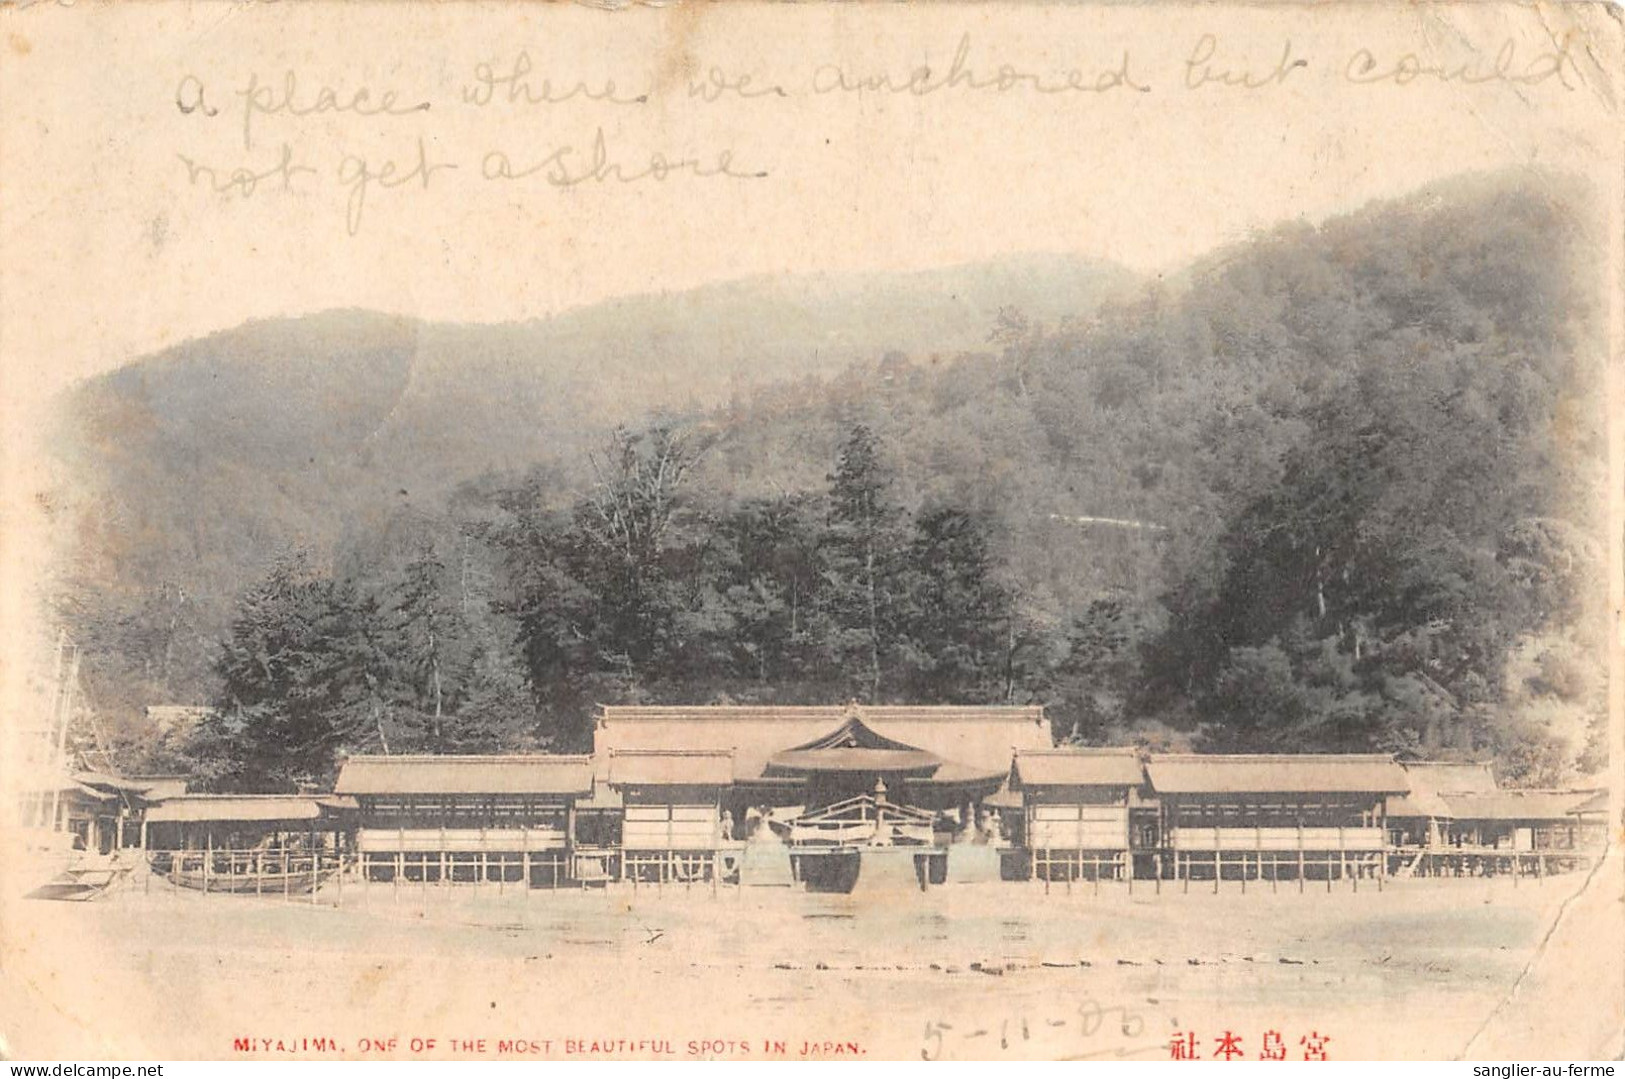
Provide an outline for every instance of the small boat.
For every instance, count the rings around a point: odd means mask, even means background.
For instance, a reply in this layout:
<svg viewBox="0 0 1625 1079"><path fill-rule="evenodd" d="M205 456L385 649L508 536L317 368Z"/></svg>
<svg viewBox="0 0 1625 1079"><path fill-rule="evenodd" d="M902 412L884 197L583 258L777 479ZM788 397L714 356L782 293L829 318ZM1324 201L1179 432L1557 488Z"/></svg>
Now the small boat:
<svg viewBox="0 0 1625 1079"><path fill-rule="evenodd" d="M201 870L172 870L164 876L178 886L210 893L243 894L308 894L317 889L337 872L336 866L316 871L263 871L258 873L237 875L222 873L205 873Z"/></svg>
<svg viewBox="0 0 1625 1079"><path fill-rule="evenodd" d="M307 895L319 888L338 873L339 865L335 862L320 863L310 856L295 856L285 860L280 855L251 860L218 856L206 860L207 856L178 858L166 852L157 852L150 858L153 871L176 886L209 893L257 895Z"/></svg>
<svg viewBox="0 0 1625 1079"><path fill-rule="evenodd" d="M70 833L37 829L28 829L21 832L18 852L20 893L23 898L82 901L99 898L130 873L134 865L116 853L104 855L87 852L75 846L73 837Z"/></svg>
<svg viewBox="0 0 1625 1079"><path fill-rule="evenodd" d="M128 864L116 865L76 865L63 870L50 880L25 894L25 898L72 901L86 901L100 898L108 894L116 883L128 876L131 868Z"/></svg>

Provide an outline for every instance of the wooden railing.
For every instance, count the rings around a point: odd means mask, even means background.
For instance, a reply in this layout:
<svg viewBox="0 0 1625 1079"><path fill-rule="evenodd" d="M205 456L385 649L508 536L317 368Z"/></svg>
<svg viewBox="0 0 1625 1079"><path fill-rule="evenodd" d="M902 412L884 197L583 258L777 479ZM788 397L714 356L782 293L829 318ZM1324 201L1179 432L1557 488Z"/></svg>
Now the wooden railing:
<svg viewBox="0 0 1625 1079"><path fill-rule="evenodd" d="M454 851L461 852L546 850L566 847L566 834L563 828L486 829L452 828L361 828L357 834L357 849L368 852L427 852Z"/></svg>
<svg viewBox="0 0 1625 1079"><path fill-rule="evenodd" d="M930 812L907 806L900 806L871 795L859 795L806 814L790 822L790 841L793 846L834 846L902 843L906 845L931 845L934 841L934 817Z"/></svg>
<svg viewBox="0 0 1625 1079"><path fill-rule="evenodd" d="M1379 851L1384 849L1386 838L1382 829L1375 827L1216 827L1181 825L1170 834L1170 848L1177 851L1229 851L1314 850Z"/></svg>

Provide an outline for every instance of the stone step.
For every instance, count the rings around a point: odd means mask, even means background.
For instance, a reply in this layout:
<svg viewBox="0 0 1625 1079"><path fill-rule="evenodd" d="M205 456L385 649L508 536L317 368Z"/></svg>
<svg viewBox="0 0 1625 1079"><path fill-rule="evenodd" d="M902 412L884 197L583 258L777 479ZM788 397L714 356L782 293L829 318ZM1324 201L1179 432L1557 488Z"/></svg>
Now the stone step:
<svg viewBox="0 0 1625 1079"><path fill-rule="evenodd" d="M774 838L748 843L742 852L740 867L740 885L748 887L790 887L794 886L788 847Z"/></svg>
<svg viewBox="0 0 1625 1079"><path fill-rule="evenodd" d="M1000 880L1000 849L990 844L964 843L950 846L947 856L947 883L974 883Z"/></svg>

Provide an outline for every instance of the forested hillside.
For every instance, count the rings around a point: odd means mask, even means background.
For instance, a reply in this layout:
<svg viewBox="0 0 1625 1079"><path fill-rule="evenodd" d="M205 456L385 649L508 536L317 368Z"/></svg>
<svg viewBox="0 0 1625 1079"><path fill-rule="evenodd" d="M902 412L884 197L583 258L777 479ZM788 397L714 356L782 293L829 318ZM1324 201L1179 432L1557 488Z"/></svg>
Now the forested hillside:
<svg viewBox="0 0 1625 1079"><path fill-rule="evenodd" d="M1018 256L923 272L752 278L682 292L627 296L534 322L494 325L442 324L352 310L252 323L173 348L85 384L66 396L50 436L63 479L51 498L62 523L60 613L86 653L88 687L110 727L128 727L146 703L201 700L220 684L214 666L237 601L279 557L301 548L325 565L336 549L386 529L398 513L436 513L459 483L490 473L521 474L540 465L555 470L578 489L589 477L585 456L620 424L637 424L648 408L706 409L763 384L826 374L897 347L951 353L983 344L1000 307L1017 304L1051 314L1090 310L1132 280L1123 269L1079 256Z"/></svg>
<svg viewBox="0 0 1625 1079"><path fill-rule="evenodd" d="M1064 316L1010 304L988 323L986 348L949 355L902 341L838 372L739 392L726 407L672 407L517 470L471 477L445 497L404 499L297 557L261 566L203 674L222 713L189 741L131 740L152 763L202 767L219 786L278 787L321 776L342 748L465 750L586 744L592 704L619 701L1043 701L1064 738L1224 749L1369 750L1496 759L1506 781L1550 784L1600 764L1603 699L1602 346L1585 195L1547 177L1501 176L1458 181L1312 228L1294 224L1218 254L1125 300ZM162 595L132 623L162 628Z"/></svg>

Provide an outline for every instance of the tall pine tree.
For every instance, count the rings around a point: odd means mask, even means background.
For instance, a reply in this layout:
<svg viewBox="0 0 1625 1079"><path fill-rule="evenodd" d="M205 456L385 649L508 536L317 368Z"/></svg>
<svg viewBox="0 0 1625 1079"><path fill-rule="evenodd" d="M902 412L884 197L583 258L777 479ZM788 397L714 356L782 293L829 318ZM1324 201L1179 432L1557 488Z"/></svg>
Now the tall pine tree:
<svg viewBox="0 0 1625 1079"><path fill-rule="evenodd" d="M851 696L870 701L882 700L883 686L894 646L901 547L906 542L899 509L891 502L890 480L881 459L878 440L869 426L853 425L840 451L835 471L829 477L829 514L821 548L823 584L820 607L826 652L835 669L835 680L848 688Z"/></svg>
<svg viewBox="0 0 1625 1079"><path fill-rule="evenodd" d="M244 598L216 668L222 687L212 716L199 730L192 744L204 783L217 790L284 791L332 783L336 756L343 750L375 745L383 711L386 666L378 607L347 582L334 581L313 572L301 558L280 563Z"/></svg>
<svg viewBox="0 0 1625 1079"><path fill-rule="evenodd" d="M984 703L1004 696L1011 609L1011 594L998 582L984 526L973 516L955 507L940 507L920 512L902 565L900 608L902 686L908 699L922 703Z"/></svg>

